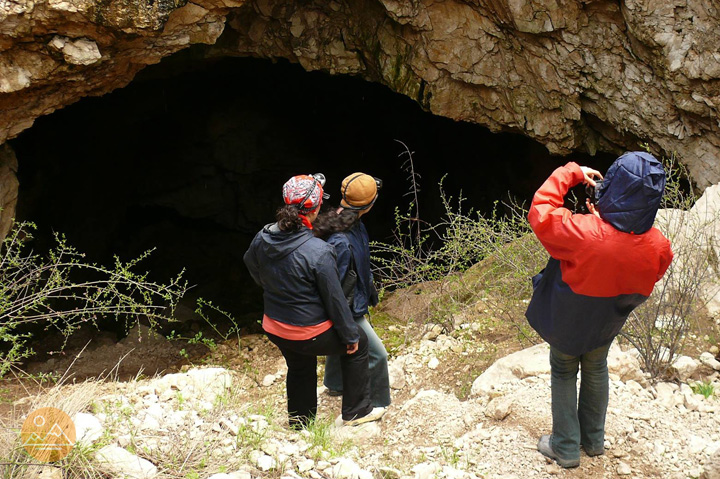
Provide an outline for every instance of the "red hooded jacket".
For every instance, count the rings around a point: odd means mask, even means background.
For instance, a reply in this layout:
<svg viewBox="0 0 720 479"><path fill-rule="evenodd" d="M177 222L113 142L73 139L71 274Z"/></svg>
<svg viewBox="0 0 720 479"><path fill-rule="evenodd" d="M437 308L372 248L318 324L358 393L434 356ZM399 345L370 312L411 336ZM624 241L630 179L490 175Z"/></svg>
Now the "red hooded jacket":
<svg viewBox="0 0 720 479"><path fill-rule="evenodd" d="M641 234L625 233L594 214L574 214L563 206L564 198L570 188L583 182L584 176L580 167L572 162L555 170L535 194L528 217L532 229L551 257L545 269L533 278L534 292L526 316L532 327L551 345L566 354L578 356L608 343L617 335L631 311L646 299L669 266L673 256L669 242L658 229L651 228Z"/></svg>

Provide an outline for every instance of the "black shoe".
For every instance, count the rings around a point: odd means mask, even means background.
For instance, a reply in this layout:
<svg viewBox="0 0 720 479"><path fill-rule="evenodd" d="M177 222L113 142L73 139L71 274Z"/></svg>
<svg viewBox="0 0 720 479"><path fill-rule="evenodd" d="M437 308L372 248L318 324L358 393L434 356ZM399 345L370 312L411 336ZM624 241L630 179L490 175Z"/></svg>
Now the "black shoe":
<svg viewBox="0 0 720 479"><path fill-rule="evenodd" d="M328 396L335 397L342 396L343 394L343 392L330 389L327 389L326 393Z"/></svg>
<svg viewBox="0 0 720 479"><path fill-rule="evenodd" d="M549 435L543 435L540 439L537 446L539 452L540 452L545 456L556 461L561 467L566 468L571 468L578 467L580 462L579 458L573 460L563 459L556 455L552 448L550 440L551 436Z"/></svg>
<svg viewBox="0 0 720 479"><path fill-rule="evenodd" d="M584 446L582 446L585 452L589 457L593 457L603 455L604 453L604 448L602 445L599 449L593 448L588 447L583 445Z"/></svg>

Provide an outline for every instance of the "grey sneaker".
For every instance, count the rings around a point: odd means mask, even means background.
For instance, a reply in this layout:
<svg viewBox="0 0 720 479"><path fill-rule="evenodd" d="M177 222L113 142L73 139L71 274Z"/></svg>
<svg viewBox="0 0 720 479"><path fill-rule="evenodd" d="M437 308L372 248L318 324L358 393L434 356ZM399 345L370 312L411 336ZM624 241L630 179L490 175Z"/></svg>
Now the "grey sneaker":
<svg viewBox="0 0 720 479"><path fill-rule="evenodd" d="M350 420L343 420L343 426L357 426L364 423L376 421L380 420L386 412L387 408L381 407L374 407L368 415Z"/></svg>
<svg viewBox="0 0 720 479"><path fill-rule="evenodd" d="M581 459L563 459L556 455L552 448L550 440L551 435L543 435L540 439L537 446L539 452L540 452L545 456L556 461L561 467L566 468L571 468L578 467Z"/></svg>

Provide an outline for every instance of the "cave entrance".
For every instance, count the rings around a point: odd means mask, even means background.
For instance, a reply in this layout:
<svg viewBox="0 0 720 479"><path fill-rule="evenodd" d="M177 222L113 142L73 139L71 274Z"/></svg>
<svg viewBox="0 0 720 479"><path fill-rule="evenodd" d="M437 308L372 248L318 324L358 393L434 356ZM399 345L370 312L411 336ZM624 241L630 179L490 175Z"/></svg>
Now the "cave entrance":
<svg viewBox="0 0 720 479"><path fill-rule="evenodd" d="M245 58L230 58L198 61L191 52L174 56L144 70L129 86L99 98L88 98L36 121L34 126L10 142L18 157L20 188L17 213L18 220L31 220L39 226L38 248L51 231L63 232L71 245L86 253L90 261L108 263L116 253L125 261L155 247L144 267L158 280L168 279L184 268L192 289L190 299L200 296L226 309L245 324L254 324L262 314L261 295L248 276L241 258L254 233L271 220L281 201L281 186L291 175L322 172L328 177L329 204L337 205L340 179L355 171L364 171L385 180L381 198L365 221L373 239L384 240L391 234L394 208L407 208L408 173L402 169L402 141L413 151L414 167L421 176L420 213L429 221L436 220L441 212L438 183L445 174L444 189L456 199L461 190L467 206L486 211L509 193L526 202L545 177L567 158L551 156L542 145L519 134L494 134L482 127L437 117L423 111L415 102L382 86L351 77L335 77L319 72L307 72L295 64ZM581 155L572 158L604 170L614 158L600 154L592 158Z"/></svg>

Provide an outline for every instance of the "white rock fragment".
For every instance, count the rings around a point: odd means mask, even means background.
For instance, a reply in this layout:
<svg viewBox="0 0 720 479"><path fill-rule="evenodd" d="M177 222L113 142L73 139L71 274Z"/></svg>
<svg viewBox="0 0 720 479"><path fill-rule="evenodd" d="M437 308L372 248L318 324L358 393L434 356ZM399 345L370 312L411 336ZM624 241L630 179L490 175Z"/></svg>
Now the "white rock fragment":
<svg viewBox="0 0 720 479"><path fill-rule="evenodd" d="M259 451L252 451L250 455L250 459L253 464L259 469L264 472L266 472L276 468L277 466L277 462L274 458L263 453Z"/></svg>
<svg viewBox="0 0 720 479"><path fill-rule="evenodd" d="M622 381L634 380L641 384L645 383L645 379L643 375L637 350L633 349L624 352L617 343L614 341L608 353L607 361L609 373L617 376Z"/></svg>
<svg viewBox="0 0 720 479"><path fill-rule="evenodd" d="M683 399L681 395L675 393L678 389L677 384L662 382L655 385L655 397L659 403L669 409L683 403Z"/></svg>
<svg viewBox="0 0 720 479"><path fill-rule="evenodd" d="M675 360L671 366L671 369L680 381L687 381L697 369L699 366L699 362L687 356L680 356Z"/></svg>
<svg viewBox="0 0 720 479"><path fill-rule="evenodd" d="M438 358L433 356L428 362L427 366L429 367L427 368L434 370L439 366L440 362Z"/></svg>
<svg viewBox="0 0 720 479"><path fill-rule="evenodd" d="M231 478L232 479L252 479L252 475L249 472L245 471L237 471L229 474Z"/></svg>
<svg viewBox="0 0 720 479"><path fill-rule="evenodd" d="M700 479L720 479L720 449L718 449L708 460L704 467L704 471Z"/></svg>
<svg viewBox="0 0 720 479"><path fill-rule="evenodd" d="M315 466L315 462L311 459L306 459L297 463L297 468L298 470L301 474L310 471Z"/></svg>
<svg viewBox="0 0 720 479"><path fill-rule="evenodd" d="M502 396L494 398L490 401L485 410L485 415L499 421L503 420L511 414L514 403L514 400L509 397Z"/></svg>
<svg viewBox="0 0 720 479"><path fill-rule="evenodd" d="M624 462L620 461L618 465L616 471L618 475L624 476L632 474L632 470L629 465Z"/></svg>
<svg viewBox="0 0 720 479"><path fill-rule="evenodd" d="M262 386L264 387L268 387L270 386L275 382L276 378L273 374L268 374L263 378L262 382Z"/></svg>
<svg viewBox="0 0 720 479"><path fill-rule="evenodd" d="M517 352L498 360L474 381L471 390L471 395L489 395L494 391L509 383L532 376L550 373L549 356L549 347L546 342Z"/></svg>
<svg viewBox="0 0 720 479"><path fill-rule="evenodd" d="M430 479L435 477L436 473L442 469L438 463L434 462L428 462L414 465L411 470L415 475L415 479Z"/></svg>
<svg viewBox="0 0 720 479"><path fill-rule="evenodd" d="M404 368L404 358L400 357L390 362L388 370L389 374L389 381L391 389L397 390L401 390L405 387L407 383L406 376Z"/></svg>
<svg viewBox="0 0 720 479"><path fill-rule="evenodd" d="M705 352L700 355L699 359L702 364L711 368L717 371L720 371L720 361L716 360L713 354L709 352Z"/></svg>
<svg viewBox="0 0 720 479"><path fill-rule="evenodd" d="M95 453L95 459L102 469L118 477L125 477L129 479L150 479L155 477L158 473L157 467L153 464L145 459L139 457L120 447L113 445L109 445L102 448Z"/></svg>
<svg viewBox="0 0 720 479"><path fill-rule="evenodd" d="M86 38L82 38L74 40L62 36L56 35L48 44L50 47L63 53L64 60L68 63L78 65L90 65L99 61L102 57L97 44L93 41Z"/></svg>
<svg viewBox="0 0 720 479"><path fill-rule="evenodd" d="M95 416L91 414L78 412L72 419L75 427L76 437L76 444L80 444L88 446L92 444L103 435L103 428L99 419Z"/></svg>
<svg viewBox="0 0 720 479"><path fill-rule="evenodd" d="M688 447L691 454L695 455L699 454L705 450L708 445L708 441L700 437L693 435L688 440Z"/></svg>
<svg viewBox="0 0 720 479"><path fill-rule="evenodd" d="M349 459L342 458L338 462L338 463L331 467L329 475L336 479L358 479L360 468L355 462Z"/></svg>
<svg viewBox="0 0 720 479"><path fill-rule="evenodd" d="M438 338L442 332L442 326L437 324L433 324L429 329L422 337L423 340L427 340L432 341Z"/></svg>

